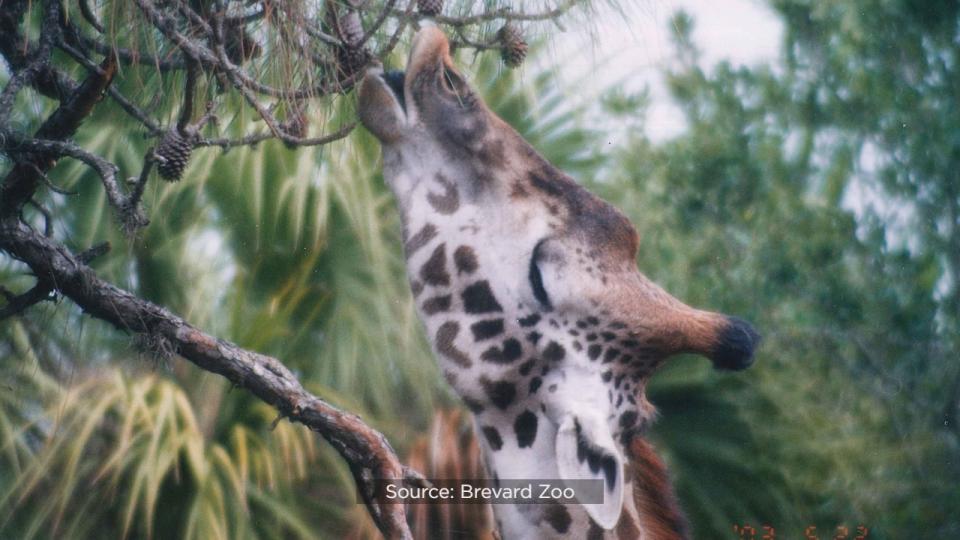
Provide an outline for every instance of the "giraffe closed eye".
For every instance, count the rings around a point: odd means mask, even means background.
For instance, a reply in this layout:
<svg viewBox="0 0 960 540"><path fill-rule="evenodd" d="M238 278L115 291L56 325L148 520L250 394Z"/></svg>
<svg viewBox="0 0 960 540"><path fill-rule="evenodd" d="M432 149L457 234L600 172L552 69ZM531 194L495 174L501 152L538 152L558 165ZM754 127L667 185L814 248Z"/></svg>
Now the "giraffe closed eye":
<svg viewBox="0 0 960 540"><path fill-rule="evenodd" d="M543 285L543 280L541 272L537 263L540 248L546 240L541 240L534 249L530 259L528 275L528 279L532 289L534 296L544 309L548 311L552 309L552 305L548 294Z"/></svg>

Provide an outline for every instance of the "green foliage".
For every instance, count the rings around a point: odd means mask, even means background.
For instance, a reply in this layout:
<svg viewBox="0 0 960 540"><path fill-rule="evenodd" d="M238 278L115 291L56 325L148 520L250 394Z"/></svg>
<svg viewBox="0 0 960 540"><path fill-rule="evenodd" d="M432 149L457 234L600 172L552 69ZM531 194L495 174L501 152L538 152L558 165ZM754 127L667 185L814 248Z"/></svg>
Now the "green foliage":
<svg viewBox="0 0 960 540"><path fill-rule="evenodd" d="M611 176L596 186L630 215L642 232L640 268L686 301L755 320L765 338L753 370L735 375L707 373L705 365L681 361L653 382L649 395L663 416L653 430L675 471L679 493L692 519L697 537L717 538L729 535L731 524L771 525L791 538L813 524L823 533L839 525L866 524L873 537L953 537L960 531L960 522L948 509L960 506L957 432L947 420L957 352L956 304L959 293L952 243L960 238L955 153L957 81L956 13L945 23L926 11L948 7L893 2L774 2L787 22L786 66L745 68L722 63L708 72L699 65L693 21L682 13L674 21L676 60L667 76L668 85L688 124L685 134L655 146L638 127L616 157ZM903 204L911 214L906 221L884 220L884 209ZM855 196L866 189L876 194L873 206ZM614 114L632 115L627 109L609 107Z"/></svg>
<svg viewBox="0 0 960 540"><path fill-rule="evenodd" d="M5 510L0 517L4 529L19 531L22 537L151 536L178 538L271 538L310 537L317 520L338 517L322 506L309 514L293 508L281 513L273 510L321 471L336 469L336 459L327 452L320 456L313 436L303 427L284 423L276 425L270 437L264 437L274 413L265 404L254 404L246 414L250 425L235 424L223 444L211 441L199 423L193 405L184 390L175 382L146 374L129 378L113 369L102 376L93 376L68 389L54 391L48 409L3 438L6 447L23 449L16 475L5 484L0 499ZM341 478L341 488L348 490L349 480ZM32 449L31 440L42 442Z"/></svg>
<svg viewBox="0 0 960 540"><path fill-rule="evenodd" d="M733 375L713 372L702 359L680 358L653 380L648 395L662 415L652 434L666 458L697 538L730 538L732 524L773 525L783 537L799 537L806 526L867 525L875 538L958 537L960 486L957 367L960 302L960 166L960 64L956 3L886 0L821 2L772 0L787 28L782 61L771 67L701 66L694 19L679 15L671 25L677 52L666 82L687 121L686 132L658 145L644 131L643 116L650 94L611 90L590 113L571 105L549 72L524 78L501 69L494 55L462 56L488 103L552 160L627 213L641 231L640 268L689 304L743 316L757 324L765 338L754 369ZM363 415L402 451L425 425L437 403L452 402L424 343L403 275L398 218L378 172L378 146L368 134L356 131L348 140L317 150L290 151L281 145L197 151L183 182L151 183L145 198L152 224L133 240L118 232L95 175L66 162L49 176L77 194L68 198L47 194L42 202L56 211L55 231L77 250L110 239L114 251L94 264L102 275L241 345L280 357L316 394ZM303 429L281 422L271 431L273 413L256 400L178 362L154 361L152 373L129 366L157 352L132 348L126 336L84 316L67 303L46 303L0 327L0 537L339 537L357 516L349 474L329 448ZM116 108L104 104L78 134L78 143L134 171L148 144ZM156 110L174 119L182 81L163 79L146 67L124 73L124 92L157 95ZM0 282L24 290L32 281L15 262L4 262ZM235 116L220 119L235 134L252 127L248 112L238 103ZM324 122L334 125L351 115L349 98L331 104ZM596 132L615 126L626 134L626 142L610 151ZM16 121L28 126L43 112L18 105Z"/></svg>

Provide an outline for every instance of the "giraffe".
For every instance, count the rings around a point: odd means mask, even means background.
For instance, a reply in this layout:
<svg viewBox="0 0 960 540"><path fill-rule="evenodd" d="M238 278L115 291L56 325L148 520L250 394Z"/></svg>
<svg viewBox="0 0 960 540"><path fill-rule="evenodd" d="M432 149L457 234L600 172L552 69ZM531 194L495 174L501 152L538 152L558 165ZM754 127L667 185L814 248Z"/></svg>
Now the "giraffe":
<svg viewBox="0 0 960 540"><path fill-rule="evenodd" d="M503 538L687 538L686 525L672 493L665 467L643 435L656 413L645 397L647 379L668 358L681 352L706 355L717 368L735 370L749 367L760 335L742 319L687 307L637 270L638 234L626 217L546 161L516 131L490 111L453 64L446 35L435 26L426 26L415 34L405 72L368 68L358 93L361 123L381 142L384 178L394 195L401 215L409 281L418 312L444 376L472 413L488 475L497 483L503 479L593 479L603 482L603 503L494 504L497 525Z"/></svg>

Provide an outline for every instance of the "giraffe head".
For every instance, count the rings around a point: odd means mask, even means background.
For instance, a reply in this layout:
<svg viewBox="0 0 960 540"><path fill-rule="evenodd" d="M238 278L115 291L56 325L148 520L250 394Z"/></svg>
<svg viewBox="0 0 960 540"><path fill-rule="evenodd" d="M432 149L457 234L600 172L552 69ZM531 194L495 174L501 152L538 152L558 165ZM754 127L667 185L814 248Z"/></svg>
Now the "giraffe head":
<svg viewBox="0 0 960 540"><path fill-rule="evenodd" d="M405 73L370 69L360 87L360 120L383 144L384 176L400 203L411 287L421 316L447 379L472 410L490 474L496 478L601 479L605 490L604 503L536 510L496 506L506 536L561 534L577 536L588 527L613 528L630 512L630 476L632 442L654 417L653 407L644 399L647 379L666 359L682 352L707 356L717 368L737 370L750 366L760 336L742 319L689 307L640 274L635 263L640 238L632 225L617 209L595 197L545 160L515 131L488 108L453 64L445 35L435 27L425 27L415 37Z"/></svg>

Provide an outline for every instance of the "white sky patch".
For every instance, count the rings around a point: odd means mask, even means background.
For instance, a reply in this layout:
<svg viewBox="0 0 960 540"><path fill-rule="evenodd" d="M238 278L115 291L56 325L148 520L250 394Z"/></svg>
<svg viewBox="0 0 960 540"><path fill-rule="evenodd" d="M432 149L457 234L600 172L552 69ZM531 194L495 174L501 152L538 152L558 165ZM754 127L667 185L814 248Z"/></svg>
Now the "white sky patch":
<svg viewBox="0 0 960 540"><path fill-rule="evenodd" d="M647 118L647 133L656 143L671 138L684 131L685 123L680 110L672 103L665 84L664 73L672 60L673 49L669 24L674 14L681 8L694 18L693 40L702 53L701 63L708 70L718 62L726 60L736 65L753 65L777 60L783 36L783 24L766 4L757 0L641 0L624 9L624 15L611 8L604 8L599 14L595 35L574 31L573 22L568 22L569 33L553 33L548 52L541 61L544 68L562 61L561 77L570 91L588 99L617 84L632 92L648 87L650 91L650 105Z"/></svg>

